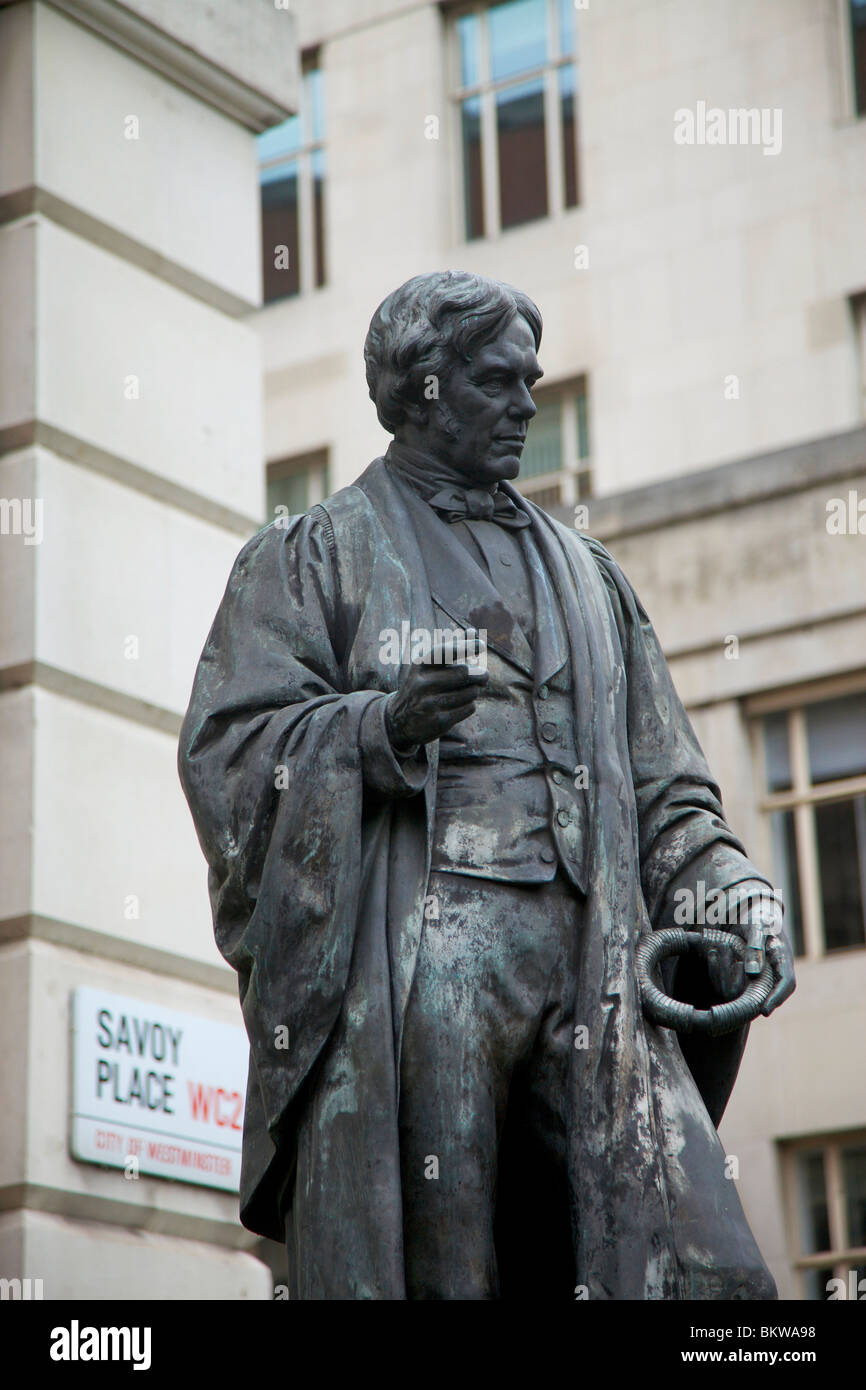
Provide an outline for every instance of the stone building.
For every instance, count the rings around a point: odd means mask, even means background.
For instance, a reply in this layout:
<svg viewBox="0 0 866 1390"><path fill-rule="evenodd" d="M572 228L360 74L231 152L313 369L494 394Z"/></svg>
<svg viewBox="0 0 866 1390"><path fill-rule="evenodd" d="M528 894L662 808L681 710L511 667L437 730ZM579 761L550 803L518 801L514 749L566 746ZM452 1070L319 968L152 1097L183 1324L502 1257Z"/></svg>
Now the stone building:
<svg viewBox="0 0 866 1390"><path fill-rule="evenodd" d="M47 1297L269 1298L281 1257L237 1224L236 1070L243 1055L234 977L213 946L203 863L175 772L175 741L196 661L237 549L282 504L297 512L355 478L386 443L366 393L360 347L374 306L418 270L457 266L519 283L542 307L544 377L524 460L523 489L568 522L602 538L629 574L656 624L737 830L782 888L798 950L799 991L770 1022L758 1021L722 1132L732 1174L784 1297L825 1297L828 1279L866 1271L866 1099L861 1060L866 978L866 14L865 0L514 0L449 5L426 0L294 0L183 0L0 0L0 762L0 1085L7 1121L0 1136L0 1279L31 1280L24 1294Z"/></svg>
<svg viewBox="0 0 866 1390"><path fill-rule="evenodd" d="M730 820L782 890L798 952L799 991L771 1021L758 1020L722 1131L732 1174L784 1297L825 1297L828 1279L866 1271L866 1093L861 1062L866 990L866 298L866 5L860 0L622 0L529 0L441 5L421 0L325 0L297 7L304 74L300 117L260 138L265 305L256 322L264 352L269 506L299 510L355 478L386 443L366 393L360 350L372 309L389 290L419 270L465 267L519 284L544 313L543 368L521 479L525 493L605 541L643 596L723 793Z"/></svg>
<svg viewBox="0 0 866 1390"><path fill-rule="evenodd" d="M3 1298L269 1298L272 1279L236 1218L237 1110L246 1070L235 977L213 945L204 866L176 773L176 740L197 658L232 561L263 513L260 346L248 316L261 300L256 134L294 112L299 78L293 19L283 8L240 0L64 0L0 5L0 593L0 1087L5 1112L0 1143L0 1274Z"/></svg>

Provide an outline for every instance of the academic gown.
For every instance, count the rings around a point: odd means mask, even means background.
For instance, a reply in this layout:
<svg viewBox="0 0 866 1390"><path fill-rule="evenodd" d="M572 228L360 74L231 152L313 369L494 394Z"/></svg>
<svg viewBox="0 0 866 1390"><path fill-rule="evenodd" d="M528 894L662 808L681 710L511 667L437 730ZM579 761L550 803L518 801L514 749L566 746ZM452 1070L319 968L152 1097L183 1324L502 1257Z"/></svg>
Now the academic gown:
<svg viewBox="0 0 866 1390"><path fill-rule="evenodd" d="M385 631L435 627L433 597L468 626L485 627L484 610L458 614L460 575L427 571L408 507L385 460L376 459L358 481L304 515L268 525L241 550L202 655L180 739L179 770L206 859L217 947L236 971L250 1050L240 1201L243 1224L281 1242L288 1226L292 1297L306 1299L405 1299L398 1126L400 1037L424 918L436 793L437 741L406 762L396 759L386 736L383 703L405 672L379 659ZM747 1030L715 1040L684 1039L643 1019L636 978L635 947L641 932L671 924L671 889L762 878L725 822L720 799L645 612L616 563L599 543L563 526L503 483L504 490L531 516L532 530L568 632L579 761L587 767L588 885L580 942L575 1023L581 1042L570 1055L568 1158L576 1284L591 1299L774 1298L776 1290L747 1225L716 1130L736 1073ZM431 510L430 528L448 528Z"/></svg>

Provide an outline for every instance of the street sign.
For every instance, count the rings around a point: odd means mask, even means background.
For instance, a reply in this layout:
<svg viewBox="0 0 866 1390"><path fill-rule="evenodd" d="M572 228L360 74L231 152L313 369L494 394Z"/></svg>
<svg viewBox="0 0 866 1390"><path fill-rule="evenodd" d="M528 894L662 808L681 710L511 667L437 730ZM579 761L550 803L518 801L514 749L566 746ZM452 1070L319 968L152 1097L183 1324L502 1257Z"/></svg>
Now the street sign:
<svg viewBox="0 0 866 1390"><path fill-rule="evenodd" d="M243 1029L207 1020L145 1001L111 994L99 989L81 988L73 993L73 1078L71 1156L81 1161L124 1169L128 1177L151 1175L238 1192L244 1106L249 1051Z"/></svg>

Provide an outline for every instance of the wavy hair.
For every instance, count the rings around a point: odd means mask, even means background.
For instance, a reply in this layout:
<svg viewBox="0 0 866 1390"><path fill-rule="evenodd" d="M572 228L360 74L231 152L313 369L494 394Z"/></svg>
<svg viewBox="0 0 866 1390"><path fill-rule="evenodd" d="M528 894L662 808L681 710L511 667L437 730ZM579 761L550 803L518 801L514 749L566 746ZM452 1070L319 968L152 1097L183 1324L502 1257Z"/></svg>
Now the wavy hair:
<svg viewBox="0 0 866 1390"><path fill-rule="evenodd" d="M365 342L364 355L368 388L382 426L393 435L405 419L407 404L423 404L424 379L433 376L443 381L457 361L469 362L474 351L495 337L517 314L524 319L532 331L537 351L541 341L542 317L531 299L511 286L470 272L444 271L415 276L389 295L375 311Z"/></svg>

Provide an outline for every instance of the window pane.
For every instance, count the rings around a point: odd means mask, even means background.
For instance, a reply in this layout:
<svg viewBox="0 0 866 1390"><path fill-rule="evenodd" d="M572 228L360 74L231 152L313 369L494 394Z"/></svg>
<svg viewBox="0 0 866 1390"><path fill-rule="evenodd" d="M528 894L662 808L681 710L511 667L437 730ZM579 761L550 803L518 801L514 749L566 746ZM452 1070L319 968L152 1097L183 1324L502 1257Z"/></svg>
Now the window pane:
<svg viewBox="0 0 866 1390"><path fill-rule="evenodd" d="M834 1271L831 1267L822 1269L813 1269L804 1272L805 1298L810 1301L826 1301L828 1295L827 1290L829 1282L834 1276Z"/></svg>
<svg viewBox="0 0 866 1390"><path fill-rule="evenodd" d="M543 66L547 57L546 14L546 0L508 0L508 3L494 5L488 10L491 75L494 82Z"/></svg>
<svg viewBox="0 0 866 1390"><path fill-rule="evenodd" d="M578 448L578 456L580 460L588 459L590 455L588 415L588 403L585 389L579 389L576 395L577 428Z"/></svg>
<svg viewBox="0 0 866 1390"><path fill-rule="evenodd" d="M303 470L290 475L276 478L268 477L267 484L267 499L268 521L272 521L276 515L276 507L281 506L287 507L290 516L305 513L309 505L309 470Z"/></svg>
<svg viewBox="0 0 866 1390"><path fill-rule="evenodd" d="M283 159L297 152L301 143L301 115L295 115L276 126L264 132L256 137L258 159L261 164Z"/></svg>
<svg viewBox="0 0 866 1390"><path fill-rule="evenodd" d="M788 735L788 718L787 713L772 714L764 720L764 740L767 786L771 793L790 789L792 785Z"/></svg>
<svg viewBox="0 0 866 1390"><path fill-rule="evenodd" d="M806 707L806 717L811 781L818 783L866 773L866 695L861 693Z"/></svg>
<svg viewBox="0 0 866 1390"><path fill-rule="evenodd" d="M457 29L460 58L460 82L463 87L474 86L480 82L480 18L478 14L469 14L457 19Z"/></svg>
<svg viewBox="0 0 866 1390"><path fill-rule="evenodd" d="M299 270L298 176L296 164L291 164L282 168L273 178L264 174L261 192L262 204L262 237L263 295L266 303L298 292L300 287Z"/></svg>
<svg viewBox="0 0 866 1390"><path fill-rule="evenodd" d="M849 1248L866 1246L866 1145L859 1145L843 1149L841 1154L843 1178L847 1215L847 1244Z"/></svg>
<svg viewBox="0 0 866 1390"><path fill-rule="evenodd" d="M521 461L520 478L524 480L544 474L559 472L562 468L561 409L560 399L539 402L537 413L529 424Z"/></svg>
<svg viewBox="0 0 866 1390"><path fill-rule="evenodd" d="M559 53L561 57L567 56L575 52L575 7L574 0L558 0L559 38Z"/></svg>
<svg viewBox="0 0 866 1390"><path fill-rule="evenodd" d="M830 1243L823 1150L800 1153L797 1157L801 1252L807 1255L831 1249Z"/></svg>
<svg viewBox="0 0 866 1390"><path fill-rule="evenodd" d="M546 216L548 208L545 144L543 84L540 79L497 93L497 119L499 150L500 225L504 229Z"/></svg>
<svg viewBox="0 0 866 1390"><path fill-rule="evenodd" d="M562 127L562 149L564 169L564 181L565 207L577 206L578 201L576 98L575 94L576 70L571 64L559 70L558 76Z"/></svg>
<svg viewBox="0 0 866 1390"><path fill-rule="evenodd" d="M467 240L484 236L485 228L482 177L481 146L481 97L471 97L461 104L464 187L465 226Z"/></svg>
<svg viewBox="0 0 866 1390"><path fill-rule="evenodd" d="M866 0L850 0L850 7L855 93L855 108L858 115L866 114Z"/></svg>
<svg viewBox="0 0 866 1390"><path fill-rule="evenodd" d="M774 880L784 907L784 924L796 955L803 955L805 950L803 935L794 814L791 810L771 813L771 831L774 871Z"/></svg>
<svg viewBox="0 0 866 1390"><path fill-rule="evenodd" d="M593 487L592 484L592 472L590 468L582 468L576 473L575 478L576 500L583 501L592 496Z"/></svg>
<svg viewBox="0 0 866 1390"><path fill-rule="evenodd" d="M866 849L866 797L818 805L814 807L824 921L825 948L828 952L864 945L863 896L861 882L861 861Z"/></svg>
<svg viewBox="0 0 866 1390"><path fill-rule="evenodd" d="M304 80L304 108L307 119L308 132L307 137L308 143L314 143L324 139L324 75L322 69L316 68L306 72Z"/></svg>
<svg viewBox="0 0 866 1390"><path fill-rule="evenodd" d="M313 198L314 246L315 254L315 284L318 288L324 284L326 271L325 262L324 201L325 166L325 155L322 149L313 152L311 159L311 167Z"/></svg>

